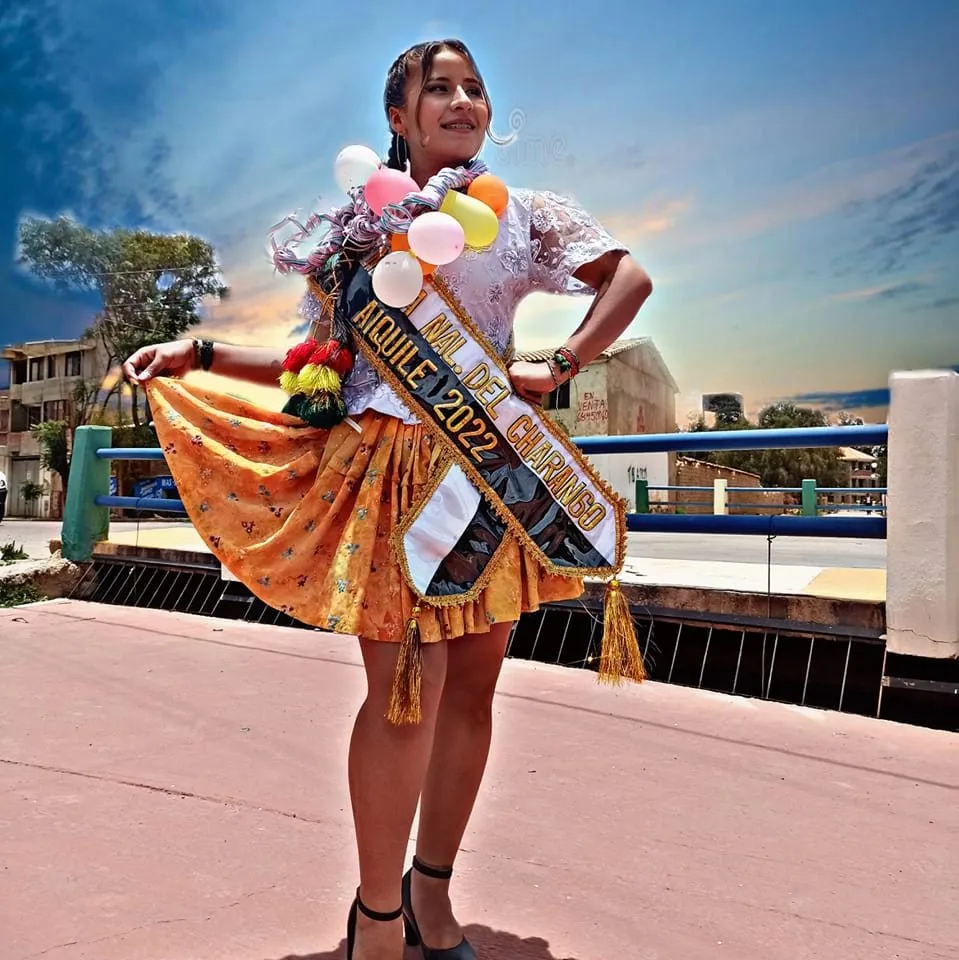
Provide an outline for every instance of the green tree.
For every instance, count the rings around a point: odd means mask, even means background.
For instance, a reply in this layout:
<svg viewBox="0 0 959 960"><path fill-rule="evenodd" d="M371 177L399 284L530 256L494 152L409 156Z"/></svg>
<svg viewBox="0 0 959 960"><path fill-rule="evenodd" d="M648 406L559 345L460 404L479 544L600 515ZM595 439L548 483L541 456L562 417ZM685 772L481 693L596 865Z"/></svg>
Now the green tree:
<svg viewBox="0 0 959 960"><path fill-rule="evenodd" d="M65 494L68 486L70 461L69 454L69 437L70 433L69 424L62 420L42 422L33 427L32 431L36 437L41 449L41 464L44 469L54 471L60 476Z"/></svg>
<svg viewBox="0 0 959 960"><path fill-rule="evenodd" d="M733 394L717 394L712 396L708 407L709 411L715 414L715 422L717 429L730 429L744 419L744 412L739 397Z"/></svg>
<svg viewBox="0 0 959 960"><path fill-rule="evenodd" d="M19 261L37 276L52 283L58 289L98 292L102 306L90 328L84 334L84 339L96 341L102 348L106 363L100 380L134 351L147 344L180 338L201 319L199 309L205 298L224 298L228 294L211 244L190 234L158 234L143 230L94 231L64 216L51 220L27 218L21 223ZM131 411L134 424L140 425L140 398L134 385ZM120 387L122 381L118 378L100 399L101 412Z"/></svg>
<svg viewBox="0 0 959 960"><path fill-rule="evenodd" d="M774 487L799 487L803 479L816 479L820 486L839 486L845 483L845 471L837 449L831 448L793 448L749 451L703 451L690 454L694 458L760 475L763 486ZM744 416L717 429L728 430L753 429L786 429L829 426L828 421L820 411L811 408L801 407L789 401L781 401L761 409L755 425ZM689 426L691 432L712 432L701 416Z"/></svg>

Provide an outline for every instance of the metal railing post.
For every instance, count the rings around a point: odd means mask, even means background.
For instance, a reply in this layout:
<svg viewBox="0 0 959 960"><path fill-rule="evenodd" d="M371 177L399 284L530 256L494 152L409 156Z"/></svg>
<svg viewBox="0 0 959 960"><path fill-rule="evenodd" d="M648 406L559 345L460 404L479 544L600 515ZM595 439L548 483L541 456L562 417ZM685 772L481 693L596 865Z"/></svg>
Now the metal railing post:
<svg viewBox="0 0 959 960"><path fill-rule="evenodd" d="M95 505L95 497L109 495L111 462L97 457L97 449L111 445L112 429L108 426L86 425L78 427L75 433L62 531L62 554L65 559L75 562L82 562L91 559L95 542L105 540L109 533L109 509Z"/></svg>
<svg viewBox="0 0 959 960"><path fill-rule="evenodd" d="M728 481L723 478L714 480L713 499L713 515L728 515Z"/></svg>
<svg viewBox="0 0 959 960"><path fill-rule="evenodd" d="M818 505L817 482L815 479L803 479L801 492L802 516L816 517L818 513Z"/></svg>
<svg viewBox="0 0 959 960"><path fill-rule="evenodd" d="M637 479L635 482L635 513L647 514L650 512L649 501L649 483L647 479Z"/></svg>

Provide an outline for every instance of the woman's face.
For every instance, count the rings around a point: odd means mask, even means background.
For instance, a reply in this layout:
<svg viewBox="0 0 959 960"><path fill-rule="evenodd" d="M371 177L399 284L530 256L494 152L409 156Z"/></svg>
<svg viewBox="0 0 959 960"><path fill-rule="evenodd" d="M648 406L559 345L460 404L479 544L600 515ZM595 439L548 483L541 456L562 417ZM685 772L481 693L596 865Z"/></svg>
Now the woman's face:
<svg viewBox="0 0 959 960"><path fill-rule="evenodd" d="M438 52L434 58L421 94L421 66L411 71L407 85L406 101L402 109L391 108L391 126L407 141L413 168L453 166L467 162L480 152L489 124L489 109L480 82L468 61L456 51L445 49Z"/></svg>

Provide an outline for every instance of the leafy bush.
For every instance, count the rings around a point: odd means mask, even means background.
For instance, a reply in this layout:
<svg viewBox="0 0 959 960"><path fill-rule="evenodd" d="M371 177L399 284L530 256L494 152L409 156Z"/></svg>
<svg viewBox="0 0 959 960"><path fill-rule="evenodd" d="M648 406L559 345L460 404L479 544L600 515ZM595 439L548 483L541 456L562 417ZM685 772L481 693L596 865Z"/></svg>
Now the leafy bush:
<svg viewBox="0 0 959 960"><path fill-rule="evenodd" d="M15 561L29 559L28 554L19 546L14 542L9 542L0 546L0 564L7 564Z"/></svg>

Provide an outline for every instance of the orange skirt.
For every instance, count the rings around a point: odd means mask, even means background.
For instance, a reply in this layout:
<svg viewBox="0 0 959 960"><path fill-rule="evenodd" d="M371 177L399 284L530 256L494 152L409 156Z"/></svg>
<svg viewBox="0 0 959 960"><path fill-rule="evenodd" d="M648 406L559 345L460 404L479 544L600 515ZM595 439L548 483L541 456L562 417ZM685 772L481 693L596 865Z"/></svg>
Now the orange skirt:
<svg viewBox="0 0 959 960"><path fill-rule="evenodd" d="M216 557L264 603L323 630L387 642L400 642L416 599L405 581L391 543L393 531L413 506L442 458L442 451L423 428L374 411L356 417L361 433L345 422L329 430L305 427L299 419L174 379L159 378L147 385L155 426L171 474L193 524ZM491 579L476 600L457 606L435 608L424 604L418 618L421 641L430 642L487 632L493 623L512 622L546 602L580 597L584 581L548 573L533 560L513 537L508 534Z"/></svg>

